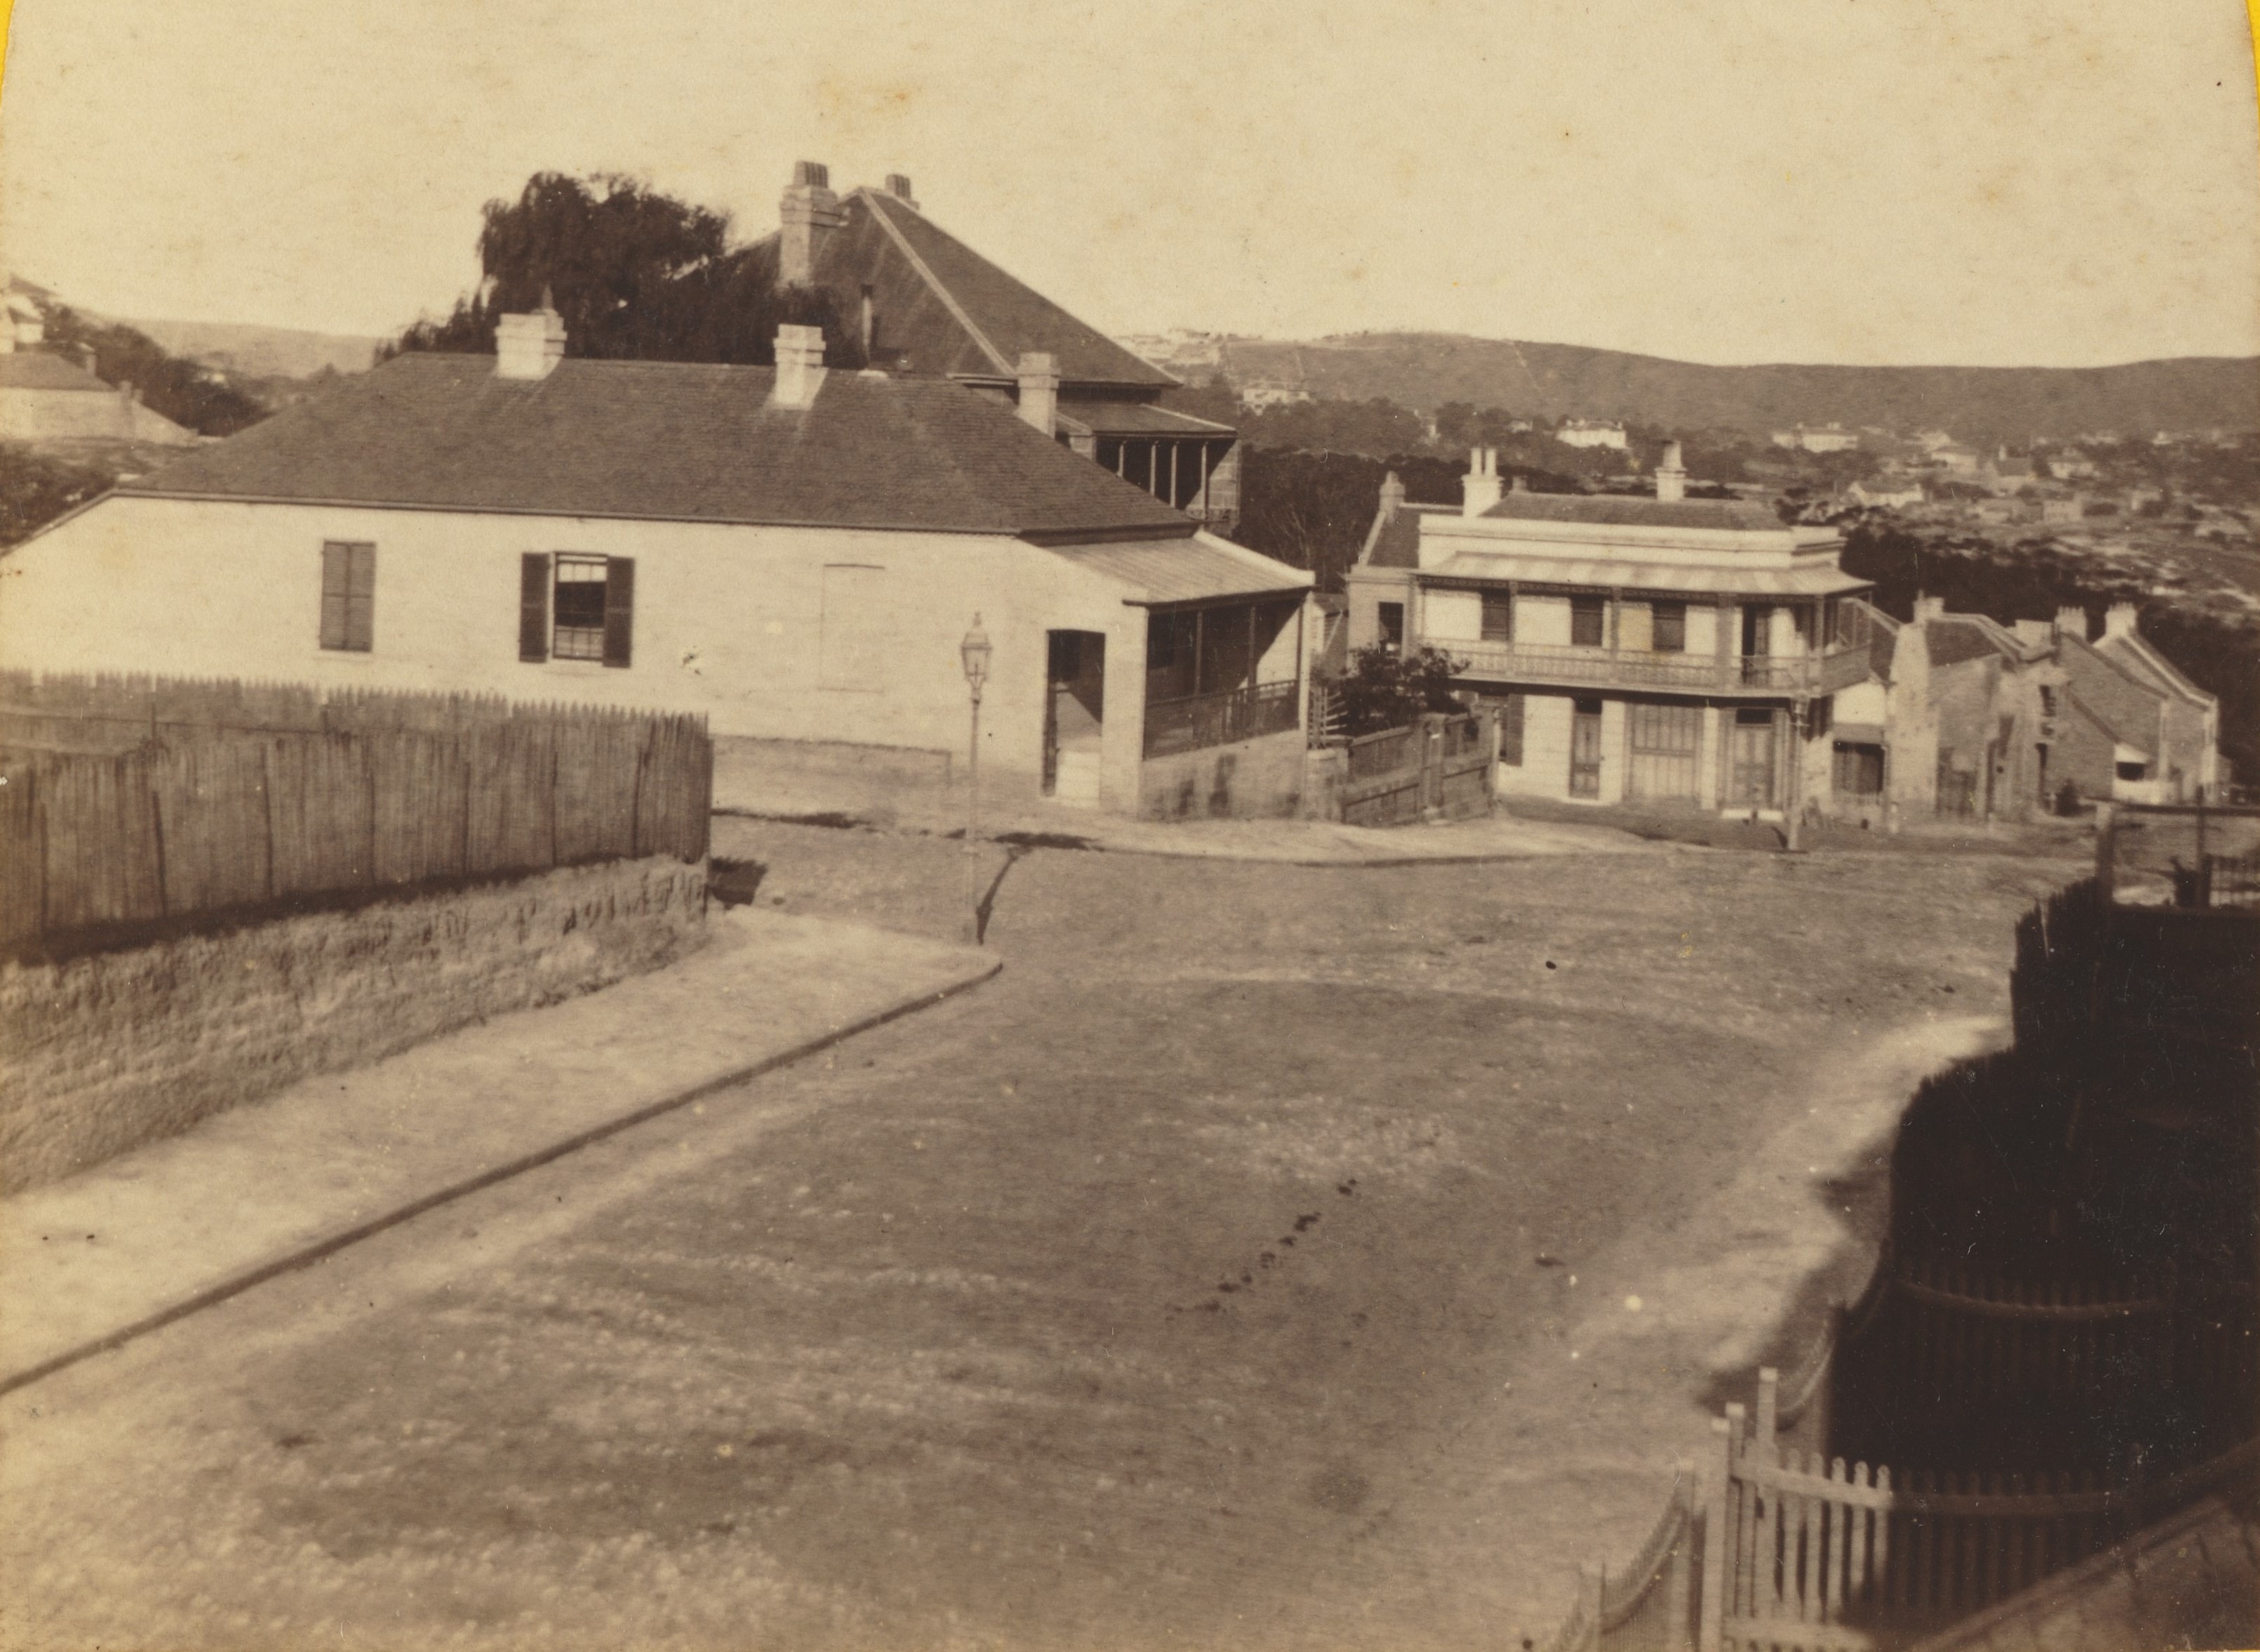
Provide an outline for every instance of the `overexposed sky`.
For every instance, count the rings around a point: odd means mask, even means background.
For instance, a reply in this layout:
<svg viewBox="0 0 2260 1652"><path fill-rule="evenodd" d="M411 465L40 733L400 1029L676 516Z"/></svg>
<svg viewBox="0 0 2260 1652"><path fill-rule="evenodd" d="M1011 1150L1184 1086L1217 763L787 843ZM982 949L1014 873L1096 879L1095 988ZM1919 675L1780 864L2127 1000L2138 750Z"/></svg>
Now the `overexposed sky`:
<svg viewBox="0 0 2260 1652"><path fill-rule="evenodd" d="M837 188L906 171L933 220L1105 331L1192 326L1280 337L1412 327L1577 343L1706 361L2085 365L2165 355L2260 354L2260 164L2250 37L2241 0L17 0L0 102L0 263L103 312L383 333L446 305L474 280L478 207L541 168L622 170L733 214L741 237L766 232L793 160L826 161Z"/></svg>

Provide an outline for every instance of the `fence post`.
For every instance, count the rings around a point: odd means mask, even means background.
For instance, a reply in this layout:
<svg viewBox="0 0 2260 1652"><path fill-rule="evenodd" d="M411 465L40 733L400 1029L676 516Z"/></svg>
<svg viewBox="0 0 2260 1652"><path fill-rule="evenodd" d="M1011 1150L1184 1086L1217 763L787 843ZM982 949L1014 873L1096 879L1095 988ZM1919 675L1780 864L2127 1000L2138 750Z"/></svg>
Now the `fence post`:
<svg viewBox="0 0 2260 1652"><path fill-rule="evenodd" d="M1763 1366L1758 1373L1757 1408L1751 1447L1761 1461L1770 1466L1778 1462L1777 1442L1779 1371L1775 1368Z"/></svg>
<svg viewBox="0 0 2260 1652"><path fill-rule="evenodd" d="M1698 1652L1720 1652L1730 1541L1728 1508L1734 1466L1732 1422L1724 1416L1713 1420L1711 1426L1715 1443L1715 1471L1706 1482L1702 1530L1702 1572L1699 1606Z"/></svg>
<svg viewBox="0 0 2260 1652"><path fill-rule="evenodd" d="M1693 1592L1693 1546L1696 1541L1699 1487L1694 1459L1684 1456L1679 1460L1675 1499L1679 1529L1670 1555L1667 1589L1667 1618L1664 1652L1692 1652L1691 1610Z"/></svg>
<svg viewBox="0 0 2260 1652"><path fill-rule="evenodd" d="M2113 900L2115 882L2115 815L2113 805L2108 802L2099 802L2096 807L2096 846L2095 882L2106 905Z"/></svg>

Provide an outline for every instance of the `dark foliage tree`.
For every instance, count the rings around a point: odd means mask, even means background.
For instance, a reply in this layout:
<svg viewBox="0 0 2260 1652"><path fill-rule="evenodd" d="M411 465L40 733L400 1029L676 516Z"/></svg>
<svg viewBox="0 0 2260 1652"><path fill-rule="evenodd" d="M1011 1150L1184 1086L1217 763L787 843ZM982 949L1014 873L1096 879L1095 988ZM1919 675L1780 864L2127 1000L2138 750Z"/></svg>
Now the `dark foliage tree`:
<svg viewBox="0 0 2260 1652"><path fill-rule="evenodd" d="M108 490L113 478L103 470L48 458L11 444L0 447L0 548L17 544L51 520Z"/></svg>
<svg viewBox="0 0 2260 1652"><path fill-rule="evenodd" d="M1425 712L1453 712L1464 709L1454 694L1454 677L1467 663L1430 647L1403 654L1380 646L1357 650L1351 655L1350 670L1335 687L1342 707L1344 732L1352 737L1408 725Z"/></svg>
<svg viewBox="0 0 2260 1652"><path fill-rule="evenodd" d="M95 320L64 305L53 304L44 310L45 334L49 342L66 347L83 346L93 351L95 375L112 384L134 386L149 409L202 435L227 436L264 418L269 409L211 369L170 354L135 328Z"/></svg>
<svg viewBox="0 0 2260 1652"><path fill-rule="evenodd" d="M592 358L767 364L773 360L775 332L780 324L814 325L824 329L829 363L862 366L862 354L826 291L777 288L773 243L729 250L727 217L651 190L635 179L604 173L581 179L547 171L533 176L517 198L487 203L477 243L483 281L441 319L418 321L383 352L491 352L499 316L533 311L547 291L566 325L568 355Z"/></svg>

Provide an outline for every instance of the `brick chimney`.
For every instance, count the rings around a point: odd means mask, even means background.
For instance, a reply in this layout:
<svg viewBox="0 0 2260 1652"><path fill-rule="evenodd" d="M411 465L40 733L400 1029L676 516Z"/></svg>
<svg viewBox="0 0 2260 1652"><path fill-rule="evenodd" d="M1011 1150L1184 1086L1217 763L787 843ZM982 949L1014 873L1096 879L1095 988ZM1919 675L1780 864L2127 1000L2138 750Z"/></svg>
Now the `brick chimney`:
<svg viewBox="0 0 2260 1652"><path fill-rule="evenodd" d="M796 161L792 182L785 190L781 203L780 282L790 287L812 285L818 261L828 236L845 225L846 216L828 183L828 169L823 163Z"/></svg>
<svg viewBox="0 0 2260 1652"><path fill-rule="evenodd" d="M1500 482L1497 468L1496 449L1478 447L1470 450L1470 471L1463 478L1463 515L1466 517L1480 517L1497 504L1500 498Z"/></svg>
<svg viewBox="0 0 2260 1652"><path fill-rule="evenodd" d="M497 335L497 375L503 378L535 381L547 377L565 354L566 331L560 315L555 311L550 290L545 287L539 309L533 312L505 314L498 318Z"/></svg>
<svg viewBox="0 0 2260 1652"><path fill-rule="evenodd" d="M769 406L804 410L812 405L825 377L823 331L819 327L792 325L780 325L775 342L776 379Z"/></svg>
<svg viewBox="0 0 2260 1652"><path fill-rule="evenodd" d="M1060 378L1055 355L1042 352L1026 352L1019 356L1017 369L1018 411L1022 419L1049 439L1055 433Z"/></svg>
<svg viewBox="0 0 2260 1652"><path fill-rule="evenodd" d="M919 204L912 195L911 180L907 175L898 173L890 173L885 176L884 186L887 193L914 210L919 210Z"/></svg>
<svg viewBox="0 0 2260 1652"><path fill-rule="evenodd" d="M1656 497L1660 501L1682 501L1685 496L1686 472L1684 466L1682 444L1677 440L1669 441L1655 472Z"/></svg>
<svg viewBox="0 0 2260 1652"><path fill-rule="evenodd" d="M2088 618L2083 607L2067 605L2057 608L2054 624L2058 636L2070 636L2084 641L2088 639Z"/></svg>
<svg viewBox="0 0 2260 1652"><path fill-rule="evenodd" d="M1406 490L1397 473L1390 470L1385 476L1379 491L1379 518L1384 522L1393 521L1404 504Z"/></svg>
<svg viewBox="0 0 2260 1652"><path fill-rule="evenodd" d="M2106 611L2104 626L2104 639L2138 635L2138 607L2135 604L2121 602L2112 604Z"/></svg>

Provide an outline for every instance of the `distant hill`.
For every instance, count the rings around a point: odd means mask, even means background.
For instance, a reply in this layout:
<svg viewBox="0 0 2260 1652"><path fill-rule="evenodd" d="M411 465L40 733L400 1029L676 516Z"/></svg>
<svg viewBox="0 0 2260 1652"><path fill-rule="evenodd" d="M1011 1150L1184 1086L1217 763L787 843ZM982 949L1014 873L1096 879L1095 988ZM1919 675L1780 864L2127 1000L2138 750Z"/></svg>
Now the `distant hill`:
<svg viewBox="0 0 2260 1652"><path fill-rule="evenodd" d="M1548 417L1613 418L1679 430L1725 427L1757 433L1801 422L1913 432L1935 426L1980 444L2110 431L2133 436L2159 430L2260 429L2260 358L2183 358L2093 368L1803 366L1709 366L1595 348L1424 333L1355 334L1302 342L1234 340L1223 345L1222 374L1239 390L1258 383L1302 390L1320 399L1384 398L1426 412L1454 401Z"/></svg>
<svg viewBox="0 0 2260 1652"><path fill-rule="evenodd" d="M380 340L375 336L341 335L267 325L135 318L125 323L145 334L170 354L225 371L259 378L309 378L326 368L340 374L368 370Z"/></svg>

